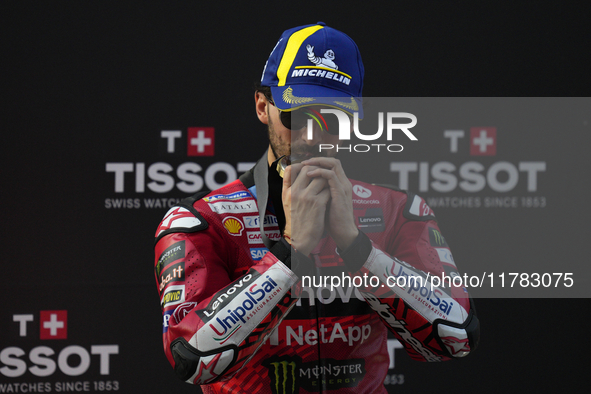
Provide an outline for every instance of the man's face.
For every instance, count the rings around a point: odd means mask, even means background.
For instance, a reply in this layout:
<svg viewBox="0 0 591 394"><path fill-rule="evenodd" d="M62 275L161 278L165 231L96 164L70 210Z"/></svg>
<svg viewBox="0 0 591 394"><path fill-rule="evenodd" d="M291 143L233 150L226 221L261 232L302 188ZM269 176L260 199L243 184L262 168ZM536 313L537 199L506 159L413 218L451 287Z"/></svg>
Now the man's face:
<svg viewBox="0 0 591 394"><path fill-rule="evenodd" d="M313 139L308 139L307 127L295 130L290 130L283 125L280 118L280 112L275 106L267 103L268 119L268 131L270 144L276 159L286 154L301 160L312 157L325 156L333 157L337 154L336 147L339 143L338 135L333 135L321 130L317 124L313 123ZM318 144L332 144L335 148L328 150L323 148L321 152ZM320 106L313 107L318 111L323 108Z"/></svg>

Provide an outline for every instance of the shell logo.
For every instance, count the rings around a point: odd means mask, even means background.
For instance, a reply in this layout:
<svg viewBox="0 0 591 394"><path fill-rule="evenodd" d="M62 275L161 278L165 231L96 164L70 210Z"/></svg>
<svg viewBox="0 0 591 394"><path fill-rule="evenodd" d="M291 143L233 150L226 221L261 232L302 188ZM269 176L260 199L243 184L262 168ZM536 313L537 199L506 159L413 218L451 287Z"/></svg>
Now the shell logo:
<svg viewBox="0 0 591 394"><path fill-rule="evenodd" d="M236 236L240 236L241 235L244 228L242 222L238 219L234 217L227 217L222 221L223 225L227 230L229 234Z"/></svg>

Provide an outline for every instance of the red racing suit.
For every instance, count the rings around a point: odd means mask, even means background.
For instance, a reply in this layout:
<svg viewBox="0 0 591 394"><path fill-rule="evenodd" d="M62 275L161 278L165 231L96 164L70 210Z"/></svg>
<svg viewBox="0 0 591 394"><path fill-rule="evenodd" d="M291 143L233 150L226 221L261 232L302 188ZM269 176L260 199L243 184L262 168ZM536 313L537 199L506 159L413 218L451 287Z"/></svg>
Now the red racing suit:
<svg viewBox="0 0 591 394"><path fill-rule="evenodd" d="M330 237L325 236L309 256L301 256L282 238L278 213L270 200L264 218L264 233L274 244L267 250L261 238L255 183L251 170L235 181L211 193L193 196L168 211L156 231L155 272L163 315L163 340L166 356L180 378L189 383L202 385L203 393L386 393L383 382L388 370L387 330L393 331L413 360L440 361L466 356L478 343L479 324L466 289L460 286L434 286L433 277L452 278L458 275L450 250L437 225L433 212L420 196L352 180L354 214L360 233L351 248L341 252ZM316 270L323 266L323 275L304 284L292 268L307 261ZM330 281L319 284L324 275ZM334 276L343 280L337 285L334 281ZM426 279L412 282L409 277Z"/></svg>

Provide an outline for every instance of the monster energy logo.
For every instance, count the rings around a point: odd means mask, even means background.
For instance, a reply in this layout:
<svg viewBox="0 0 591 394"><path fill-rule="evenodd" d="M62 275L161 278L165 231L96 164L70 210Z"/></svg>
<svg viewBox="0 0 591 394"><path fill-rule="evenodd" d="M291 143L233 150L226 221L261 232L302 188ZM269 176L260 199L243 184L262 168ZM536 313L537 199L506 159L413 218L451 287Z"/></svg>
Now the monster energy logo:
<svg viewBox="0 0 591 394"><path fill-rule="evenodd" d="M448 246L445 239L442 235L437 229L430 227L429 228L429 233L430 243L432 246L443 247L448 247Z"/></svg>
<svg viewBox="0 0 591 394"><path fill-rule="evenodd" d="M292 361L276 359L274 360L270 360L265 364L269 370L269 376L271 380L271 388L274 394L294 394L299 392L299 389L296 378L296 371L298 362L291 360Z"/></svg>
<svg viewBox="0 0 591 394"><path fill-rule="evenodd" d="M185 241L181 241L172 245L162 252L159 258L155 268L157 276L160 276L163 267L167 266L171 262L184 257L185 251Z"/></svg>
<svg viewBox="0 0 591 394"><path fill-rule="evenodd" d="M339 390L345 388L357 387L361 382L365 375L365 359L349 359L345 360L327 359L319 359L304 363L300 356L282 357L275 356L263 362L263 365L269 369L268 375L271 381L272 394L294 394L298 393L300 388L309 392L323 392L329 390ZM298 375L296 380L296 372Z"/></svg>

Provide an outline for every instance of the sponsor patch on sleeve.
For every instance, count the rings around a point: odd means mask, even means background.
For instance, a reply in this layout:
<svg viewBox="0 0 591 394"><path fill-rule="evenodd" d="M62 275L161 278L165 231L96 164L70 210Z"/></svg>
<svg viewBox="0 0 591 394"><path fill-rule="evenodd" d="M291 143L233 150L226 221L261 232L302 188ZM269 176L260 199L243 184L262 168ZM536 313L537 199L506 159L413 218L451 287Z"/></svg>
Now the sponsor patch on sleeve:
<svg viewBox="0 0 591 394"><path fill-rule="evenodd" d="M175 261L185 257L185 240L174 243L162 252L158 259L155 269L157 277L161 275L162 269L171 263Z"/></svg>
<svg viewBox="0 0 591 394"><path fill-rule="evenodd" d="M170 266L162 271L161 275L158 277L159 289L160 293L170 283L180 282L184 282L185 278L184 270L185 266L183 261L175 263Z"/></svg>
<svg viewBox="0 0 591 394"><path fill-rule="evenodd" d="M385 231L385 224L383 212L382 208L367 208L364 213L357 217L357 227L365 233L381 232Z"/></svg>
<svg viewBox="0 0 591 394"><path fill-rule="evenodd" d="M232 216L228 216L222 220L222 224L229 234L235 236L241 236L244 229L244 226L242 222L239 218Z"/></svg>
<svg viewBox="0 0 591 394"><path fill-rule="evenodd" d="M243 216L244 223L246 228L251 229L260 229L259 220L258 216ZM275 215L265 215L263 225L266 229L266 227L278 227L278 221Z"/></svg>
<svg viewBox="0 0 591 394"><path fill-rule="evenodd" d="M257 207L254 199L240 202L231 202L221 201L208 204L212 211L218 214L231 213L240 213L257 212Z"/></svg>
<svg viewBox="0 0 591 394"><path fill-rule="evenodd" d="M440 231L435 228L431 227L428 227L430 244L435 247L438 248L447 248L449 247L445 239L441 233Z"/></svg>
<svg viewBox="0 0 591 394"><path fill-rule="evenodd" d="M219 200L224 201L230 201L242 199L247 198L251 198L251 196L249 192L245 191L234 192L236 193L226 194L222 194L214 195L207 197L205 197L202 199L208 203L214 202Z"/></svg>
<svg viewBox="0 0 591 394"><path fill-rule="evenodd" d="M193 207L185 206L175 206L168 211L159 226L156 232L156 242L165 235L170 233L179 232L188 233L206 229L209 225L205 220Z"/></svg>
<svg viewBox="0 0 591 394"><path fill-rule="evenodd" d="M185 285L173 285L168 287L166 291L161 298L161 306L163 309L166 307L183 303L185 300Z"/></svg>
<svg viewBox="0 0 591 394"><path fill-rule="evenodd" d="M412 193L408 192L407 195L407 201L403 212L403 216L409 220L420 221L436 220L435 215L433 211L421 197Z"/></svg>
<svg viewBox="0 0 591 394"><path fill-rule="evenodd" d="M444 262L451 264L455 266L455 264L451 251L447 248L434 248L437 252L441 261Z"/></svg>
<svg viewBox="0 0 591 394"><path fill-rule="evenodd" d="M264 247L259 247L261 248L250 248L250 251L251 257L253 260L254 261L260 261L268 251L268 249Z"/></svg>

